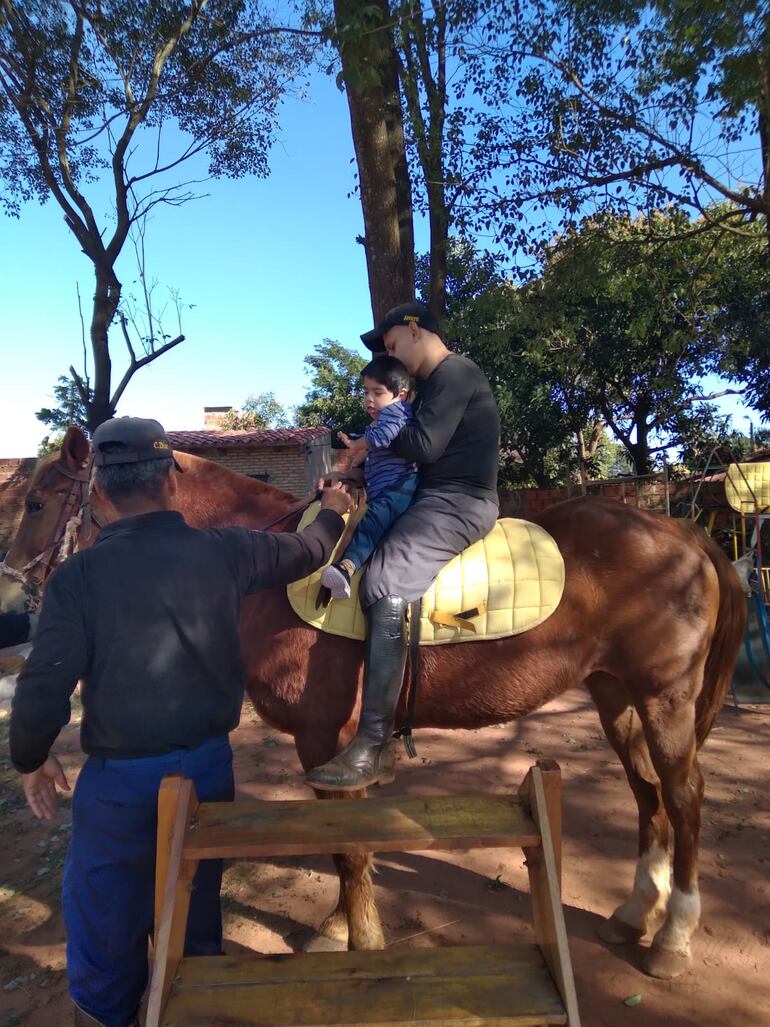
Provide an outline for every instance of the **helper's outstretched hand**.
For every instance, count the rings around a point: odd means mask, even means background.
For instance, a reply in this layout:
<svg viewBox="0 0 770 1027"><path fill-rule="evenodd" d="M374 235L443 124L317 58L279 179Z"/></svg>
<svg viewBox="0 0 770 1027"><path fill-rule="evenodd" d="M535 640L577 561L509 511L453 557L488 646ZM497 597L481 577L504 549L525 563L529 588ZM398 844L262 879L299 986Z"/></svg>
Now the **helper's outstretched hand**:
<svg viewBox="0 0 770 1027"><path fill-rule="evenodd" d="M58 801L57 786L63 791L70 791L70 787L63 769L57 758L50 753L44 764L34 772L22 775L22 786L28 804L35 816L42 820L54 820L58 811Z"/></svg>

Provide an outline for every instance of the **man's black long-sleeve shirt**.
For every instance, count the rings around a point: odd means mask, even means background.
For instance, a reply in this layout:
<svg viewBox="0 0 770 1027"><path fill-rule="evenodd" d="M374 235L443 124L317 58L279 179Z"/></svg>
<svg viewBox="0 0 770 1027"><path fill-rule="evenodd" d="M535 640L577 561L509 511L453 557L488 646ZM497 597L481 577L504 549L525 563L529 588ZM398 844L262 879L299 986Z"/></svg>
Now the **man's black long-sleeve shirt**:
<svg viewBox="0 0 770 1027"><path fill-rule="evenodd" d="M480 498L497 499L497 480L499 453L500 421L498 410L489 382L479 367L474 362L459 354L451 354L434 368L426 379L418 379L413 423L404 427L390 447L399 456L418 464L420 488L462 493Z"/></svg>
<svg viewBox="0 0 770 1027"><path fill-rule="evenodd" d="M239 634L240 603L244 595L302 578L327 561L343 529L343 519L333 511L323 510L304 532L282 534L253 531L238 527L200 530L189 527L179 512L161 511L123 519L104 528L94 546L71 557L54 572L47 584L34 648L18 682L11 713L10 742L12 764L23 774L41 767L58 733L70 718L70 698L78 680L82 679L81 746L87 754L113 758L139 758L197 746L238 726L244 683Z"/></svg>

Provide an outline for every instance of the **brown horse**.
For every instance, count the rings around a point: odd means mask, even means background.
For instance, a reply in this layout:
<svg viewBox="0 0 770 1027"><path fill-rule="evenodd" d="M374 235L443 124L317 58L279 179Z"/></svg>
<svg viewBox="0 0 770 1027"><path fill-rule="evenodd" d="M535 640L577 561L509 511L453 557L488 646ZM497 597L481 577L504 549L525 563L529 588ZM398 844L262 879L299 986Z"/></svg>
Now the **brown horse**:
<svg viewBox="0 0 770 1027"><path fill-rule="evenodd" d="M648 972L669 978L684 969L699 916L697 857L703 782L696 757L722 702L743 632L744 603L739 582L727 559L699 528L610 501L580 498L548 509L538 520L557 541L566 562L566 587L560 606L546 622L524 634L500 640L431 647L423 651L416 725L450 728L477 728L524 716L573 686L586 685L596 705L605 733L623 764L639 810L639 858L632 894L603 925L602 938L617 943L641 939L662 907L666 916L645 958ZM353 734L359 707L363 646L357 642L317 632L295 617L281 588L248 597L243 606L242 637L248 693L264 721L293 736L301 763L306 769L328 760ZM6 566L39 581L67 538L86 546L98 530L99 510L93 523L83 487L90 455L87 440L71 428L59 453L40 462L30 486L25 514ZM176 454L185 472L179 477L178 508L194 526L237 524L260 528L285 515L273 530L294 529L298 515L287 516L297 501L290 495L193 456ZM341 890L337 907L320 928L320 937L354 948L381 948L383 937L373 895L370 858L336 858Z"/></svg>

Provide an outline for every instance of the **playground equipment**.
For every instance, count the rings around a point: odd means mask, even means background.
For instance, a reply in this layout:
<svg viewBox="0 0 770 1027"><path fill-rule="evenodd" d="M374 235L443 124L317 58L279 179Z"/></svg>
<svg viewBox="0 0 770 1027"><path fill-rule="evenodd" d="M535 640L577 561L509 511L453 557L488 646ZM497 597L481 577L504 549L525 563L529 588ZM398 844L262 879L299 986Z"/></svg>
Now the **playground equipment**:
<svg viewBox="0 0 770 1027"><path fill-rule="evenodd" d="M580 1027L560 893L561 828L560 771L555 762L543 760L530 769L516 796L370 798L356 803L342 799L273 802L241 800L230 803L198 803L192 782L177 776L165 778L160 787L156 881L156 932L155 959L146 1027L209 1027L213 1024L237 1024L241 1027L345 1027L394 1027L418 1024L467 1027L559 1024ZM536 943L259 956L252 953L184 959L183 949L192 879L200 859L381 851L462 850L480 847L522 847L526 856Z"/></svg>

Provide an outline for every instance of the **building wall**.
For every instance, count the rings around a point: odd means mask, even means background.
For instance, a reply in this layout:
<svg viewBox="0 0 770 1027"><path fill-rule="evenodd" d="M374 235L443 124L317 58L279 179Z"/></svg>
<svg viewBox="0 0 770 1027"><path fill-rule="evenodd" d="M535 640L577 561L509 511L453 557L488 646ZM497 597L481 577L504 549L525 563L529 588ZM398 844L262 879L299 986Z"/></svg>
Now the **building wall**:
<svg viewBox="0 0 770 1027"><path fill-rule="evenodd" d="M329 437L317 439L308 445L305 480L305 493L314 488L319 479L332 471L332 452Z"/></svg>
<svg viewBox="0 0 770 1027"><path fill-rule="evenodd" d="M207 430L217 430L222 427L222 423L227 413L233 410L232 406L224 406L220 407L204 407L204 428Z"/></svg>
<svg viewBox="0 0 770 1027"><path fill-rule="evenodd" d="M269 447L259 450L250 449L243 447L228 449L214 447L194 450L194 455L210 460L240 473L261 478L269 484L300 497L308 491L306 466L307 456L304 447Z"/></svg>

